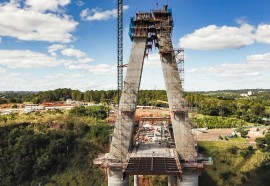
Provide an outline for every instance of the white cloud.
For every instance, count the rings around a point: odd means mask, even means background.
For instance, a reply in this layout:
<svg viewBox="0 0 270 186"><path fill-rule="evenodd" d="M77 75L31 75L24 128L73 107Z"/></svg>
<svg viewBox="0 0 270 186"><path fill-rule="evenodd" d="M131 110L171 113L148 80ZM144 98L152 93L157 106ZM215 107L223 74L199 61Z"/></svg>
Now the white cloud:
<svg viewBox="0 0 270 186"><path fill-rule="evenodd" d="M145 59L144 63L144 67L147 68L161 68L161 64L160 55L159 53L153 53L155 54L150 53L148 57L148 58Z"/></svg>
<svg viewBox="0 0 270 186"><path fill-rule="evenodd" d="M231 27L225 26L219 27L215 25L210 25L194 31L193 33L189 34L186 35L181 38L180 39L180 46L183 47L192 49L205 50L213 50L233 48L239 48L247 46L253 44L255 41L254 31L254 27L248 24L243 24L239 27Z"/></svg>
<svg viewBox="0 0 270 186"><path fill-rule="evenodd" d="M82 0L78 0L74 2L80 7L84 5L85 4Z"/></svg>
<svg viewBox="0 0 270 186"><path fill-rule="evenodd" d="M117 88L116 83L108 83L110 84L106 83L108 84L96 84L92 86L92 89L97 90L115 90Z"/></svg>
<svg viewBox="0 0 270 186"><path fill-rule="evenodd" d="M41 90L53 90L59 88L65 88L78 89L82 91L89 90L101 90L116 89L116 82L110 80L117 80L114 78L109 78L101 75L97 81L94 76L89 73L68 73L68 72L52 74L48 71L49 75L41 76L34 79L32 74L15 73L9 73L2 76L0 75L0 80L1 78L0 84L1 90L25 90L29 91L34 90L34 91Z"/></svg>
<svg viewBox="0 0 270 186"><path fill-rule="evenodd" d="M252 67L252 68L261 69L265 69L269 68L270 70L270 53L267 53L263 54L251 55L247 57L247 61L248 65Z"/></svg>
<svg viewBox="0 0 270 186"><path fill-rule="evenodd" d="M101 65L90 66L88 70L90 72L94 74L112 74L116 72L116 67L113 67L106 64L99 64Z"/></svg>
<svg viewBox="0 0 270 186"><path fill-rule="evenodd" d="M270 25L264 24L262 24L258 26L256 33L256 37L257 41L263 43L270 44Z"/></svg>
<svg viewBox="0 0 270 186"><path fill-rule="evenodd" d="M36 11L30 8L20 7L18 5L14 5L14 3L2 3L0 6L0 36L7 36L16 38L20 40L35 41L61 42L64 43L71 42L74 38L71 33L74 31L78 23L69 16L65 14L61 14L45 13ZM39 2L39 0L33 0L33 2ZM60 1L64 4L65 4L65 1ZM46 3L50 3L47 0Z"/></svg>
<svg viewBox="0 0 270 186"><path fill-rule="evenodd" d="M237 18L235 21L237 21L235 22L239 24L240 25L248 23L247 22L247 17L244 16L244 17Z"/></svg>
<svg viewBox="0 0 270 186"><path fill-rule="evenodd" d="M0 68L0 73L2 73L6 72L6 69L5 69L1 67Z"/></svg>
<svg viewBox="0 0 270 186"><path fill-rule="evenodd" d="M246 62L241 63L229 64L223 64L216 66L187 70L186 77L187 82L189 82L189 90L209 90L236 89L259 88L268 88L269 84L266 80L270 78L269 73L270 67L270 54L260 54L258 55L254 55L248 56Z"/></svg>
<svg viewBox="0 0 270 186"><path fill-rule="evenodd" d="M94 62L95 60L89 57L87 57L87 54L77 49L74 49L73 46L68 46L72 48L67 48L67 46L65 45L59 44L55 44L48 47L48 52L53 56L57 56L56 52L61 50L61 54L65 56L72 57L76 57L77 59L78 60L73 62L80 63L85 63Z"/></svg>
<svg viewBox="0 0 270 186"><path fill-rule="evenodd" d="M96 21L107 20L112 18L116 18L117 16L117 9L107 10L103 11L103 10L99 8L91 9L91 11L88 7L88 9L84 9L80 14L80 15L83 20L92 21ZM123 8L123 10L128 10L129 6L128 5L124 5Z"/></svg>
<svg viewBox="0 0 270 186"><path fill-rule="evenodd" d="M75 57L78 58L77 63L85 63L94 62L95 60L91 58L87 57L87 54L77 49L72 48L74 46L68 46L71 47L71 48L67 48L67 46L65 45L59 44L55 44L48 47L48 52L53 56L57 56L56 52L61 50L61 54L65 56L71 57Z"/></svg>
<svg viewBox="0 0 270 186"><path fill-rule="evenodd" d="M1 78L0 84L1 90L5 90L7 91L11 90L18 91L24 90L27 91L32 91L30 90L36 91L53 90L59 88L68 88L84 90L88 90L92 89L93 86L98 86L93 82L89 82L88 78L87 77L86 79L84 74L62 73L53 74L47 75L44 77L40 77L33 78L33 74L15 73L7 73L3 75L0 74L0 80Z"/></svg>
<svg viewBox="0 0 270 186"><path fill-rule="evenodd" d="M59 44L55 44L48 47L48 52L50 53L54 53L59 50L65 49L67 47L65 45Z"/></svg>
<svg viewBox="0 0 270 186"><path fill-rule="evenodd" d="M91 58L86 57L88 58L83 58L78 60L79 63L85 63L94 62L95 60Z"/></svg>
<svg viewBox="0 0 270 186"><path fill-rule="evenodd" d="M80 64L74 65L76 64L74 64L67 65L67 68L73 70L87 70L90 66L86 64Z"/></svg>
<svg viewBox="0 0 270 186"><path fill-rule="evenodd" d="M101 74L99 75L108 74L115 74L116 72L116 67L114 66L110 66L106 64L93 65L81 64L70 64L72 65L67 65L67 68L73 70L85 70L94 74Z"/></svg>
<svg viewBox="0 0 270 186"><path fill-rule="evenodd" d="M70 0L38 0L26 0L25 3L29 8L34 10L37 11L42 11L40 12L48 11L52 11L54 12L59 11L59 8L67 5L70 4Z"/></svg>
<svg viewBox="0 0 270 186"><path fill-rule="evenodd" d="M45 76L45 79L51 79L49 80L53 79L66 78L80 78L84 76L81 74L71 74L60 73L53 75L49 75Z"/></svg>
<svg viewBox="0 0 270 186"><path fill-rule="evenodd" d="M71 48L67 48L69 49L65 49L61 51L62 55L64 55L70 57L74 57L79 58L86 57L86 54L83 52L79 50Z"/></svg>
<svg viewBox="0 0 270 186"><path fill-rule="evenodd" d="M66 63L70 63L70 61L64 60L59 60L54 57L45 55L41 53L28 50L0 50L0 64L9 68L40 68L53 67Z"/></svg>
<svg viewBox="0 0 270 186"><path fill-rule="evenodd" d="M0 80L1 78L0 84L1 90L7 91L14 90L30 90L26 87L30 84L29 81L26 80L28 76L28 74L14 73L8 73L1 76L0 74Z"/></svg>
<svg viewBox="0 0 270 186"><path fill-rule="evenodd" d="M191 69L186 70L187 73L192 73L197 72L197 69L195 68Z"/></svg>
<svg viewBox="0 0 270 186"><path fill-rule="evenodd" d="M187 70L188 73L200 74L204 74L212 76L213 75L217 77L224 77L229 78L227 77L238 78L247 78L253 76L259 76L263 74L263 72L268 71L270 70L270 53L265 54L252 55L248 56L246 62L242 63L226 64L222 64L217 66L194 69Z"/></svg>

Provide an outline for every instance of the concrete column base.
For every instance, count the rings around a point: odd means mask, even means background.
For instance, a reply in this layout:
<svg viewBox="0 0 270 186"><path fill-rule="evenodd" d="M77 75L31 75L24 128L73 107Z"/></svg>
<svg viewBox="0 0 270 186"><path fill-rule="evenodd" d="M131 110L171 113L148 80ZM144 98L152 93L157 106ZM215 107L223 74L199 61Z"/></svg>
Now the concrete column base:
<svg viewBox="0 0 270 186"><path fill-rule="evenodd" d="M174 186L174 182L175 176L169 175L168 178L168 186Z"/></svg>
<svg viewBox="0 0 270 186"><path fill-rule="evenodd" d="M194 172L184 172L182 175L182 179L181 183L178 177L177 181L177 186L198 186L198 174Z"/></svg>
<svg viewBox="0 0 270 186"><path fill-rule="evenodd" d="M108 186L129 186L129 178L127 175L126 177L123 181L123 175L122 171L114 171L110 170L108 176Z"/></svg>
<svg viewBox="0 0 270 186"><path fill-rule="evenodd" d="M134 186L139 186L139 176L138 175L134 175Z"/></svg>

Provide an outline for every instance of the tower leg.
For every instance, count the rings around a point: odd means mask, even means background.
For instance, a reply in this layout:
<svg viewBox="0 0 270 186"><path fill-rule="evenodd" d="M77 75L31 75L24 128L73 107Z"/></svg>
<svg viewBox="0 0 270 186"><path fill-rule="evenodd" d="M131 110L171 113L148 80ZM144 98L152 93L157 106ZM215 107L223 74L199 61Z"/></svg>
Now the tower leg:
<svg viewBox="0 0 270 186"><path fill-rule="evenodd" d="M169 175L168 178L168 186L174 186L174 176L173 175Z"/></svg>
<svg viewBox="0 0 270 186"><path fill-rule="evenodd" d="M176 148L182 159L188 159L186 156L185 151L186 153L185 146L186 148L188 142L185 138L186 129L185 126L185 118L183 105L181 100L183 100L183 93L178 69L177 64L174 57L171 55L163 55L161 57L163 74L166 87L167 96L170 110L172 124Z"/></svg>
<svg viewBox="0 0 270 186"><path fill-rule="evenodd" d="M146 42L146 38L134 38L133 43L132 49L129 61L125 79L121 96L119 104L119 111L115 125L114 132L110 148L110 155L114 156L117 160L124 161L126 160L131 141L132 135L133 130L134 120L136 109L138 95L141 79L145 54Z"/></svg>
<svg viewBox="0 0 270 186"><path fill-rule="evenodd" d="M139 176L138 175L134 175L134 186L139 186Z"/></svg>
<svg viewBox="0 0 270 186"><path fill-rule="evenodd" d="M110 170L110 173L108 175L108 186L129 186L129 178L127 175L124 180L123 178L123 174L122 171L114 171Z"/></svg>

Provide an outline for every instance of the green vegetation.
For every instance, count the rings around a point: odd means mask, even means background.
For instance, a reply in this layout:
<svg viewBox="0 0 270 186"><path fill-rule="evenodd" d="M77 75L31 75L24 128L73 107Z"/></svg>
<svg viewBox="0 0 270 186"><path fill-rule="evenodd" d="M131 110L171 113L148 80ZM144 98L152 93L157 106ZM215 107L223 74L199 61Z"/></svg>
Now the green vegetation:
<svg viewBox="0 0 270 186"><path fill-rule="evenodd" d="M241 119L234 118L230 117L210 116L204 116L196 118L196 122L198 127L206 127L210 129L217 128L234 128L243 126L248 125L248 123Z"/></svg>
<svg viewBox="0 0 270 186"><path fill-rule="evenodd" d="M63 185L106 185L105 177L98 167L94 167L92 162L98 153L108 151L109 141L110 126L105 122L106 114L104 107L76 107L71 110L64 112L59 110L40 113L38 112L19 115L13 114L5 116L1 116L0 125L0 185L38 185L38 184L50 186ZM207 168L200 178L200 185L269 185L270 163L270 134L268 132L264 138L257 138L258 150L248 144L241 137L215 142L199 142L199 151L212 157L214 161L214 165ZM149 183L156 185L166 185L166 177L151 177Z"/></svg>
<svg viewBox="0 0 270 186"><path fill-rule="evenodd" d="M270 105L269 97L270 93L269 92L265 92L246 98L242 98L242 97L230 95L229 98L227 94L223 95L207 95L190 93L186 95L185 100L186 98L186 104L190 107L197 107L199 113L208 116L215 116L224 117L243 120L243 121L252 123L264 123L262 118L269 118L270 115L267 109Z"/></svg>
<svg viewBox="0 0 270 186"><path fill-rule="evenodd" d="M266 152L270 152L270 131L266 133L264 138L257 138L256 141L257 145L262 151Z"/></svg>
<svg viewBox="0 0 270 186"><path fill-rule="evenodd" d="M38 185L39 183L42 185L101 185L105 182L105 178L97 167L93 167L93 159L101 152L108 151L110 126L105 123L104 118L104 107L94 107L92 108L75 108L69 112L53 111L42 113L32 113L21 115L20 117L16 115L7 117L5 121L1 120L0 135L0 185ZM78 109L84 112L75 112ZM97 117L92 117L94 115Z"/></svg>
<svg viewBox="0 0 270 186"><path fill-rule="evenodd" d="M242 127L239 128L235 131L239 132L242 138L246 138L248 134L249 130Z"/></svg>
<svg viewBox="0 0 270 186"><path fill-rule="evenodd" d="M258 124L265 124L270 117L270 94L269 90L253 90L254 95L247 97L241 97L239 93L247 92L247 90L237 91L225 91L209 92L185 93L185 98L187 107L197 108L197 113L206 116L196 118L200 128L201 127L206 125L210 128L240 127L244 125L249 125L249 123ZM118 100L117 91L115 90L103 91L91 90L84 92L65 88L63 89L59 89L41 92L4 92L0 93L0 104L7 103L11 103L13 108L18 107L18 103L28 102L37 103L61 101L65 101L67 99L72 99L77 101L92 102L96 103L107 102L117 104ZM162 106L167 107L166 102L161 102L167 100L166 91L164 90L140 90L139 93L138 105Z"/></svg>
<svg viewBox="0 0 270 186"><path fill-rule="evenodd" d="M204 155L208 155L212 157L214 161L214 165L207 167L205 172L201 175L199 183L203 186L208 185L214 186L219 185L254 185L267 186L270 184L270 180L269 176L270 172L270 151L265 151L263 152L245 143L237 142L239 143L233 143L229 141L220 141L218 142L199 142L199 151L203 153Z"/></svg>
<svg viewBox="0 0 270 186"><path fill-rule="evenodd" d="M36 185L40 184L49 186L60 185L105 185L105 178L97 167L93 167L93 160L98 153L108 151L110 126L106 122L107 110L104 106L89 107L79 106L67 111L58 110L20 114L13 113L0 116L0 185ZM215 142L199 142L199 149L203 154L212 156L215 166L208 167L200 179L200 185L270 185L270 140L270 136L268 132L265 137L256 139L257 148L248 145L244 139L247 134L247 129L242 126L258 124L264 124L266 118L270 118L270 92L256 94L247 98L240 97L238 92L230 93L226 92L210 93L187 93L185 97L187 107L197 107L197 113L193 119L198 123L198 127L219 128L236 128L243 138L237 137L230 139L220 136L221 141ZM97 103L110 101L117 104L117 91L91 91L81 92L77 90L65 89L58 89L53 91L37 92L0 92L0 104L9 103L11 108L18 108L19 103L26 102L40 103L45 102L62 101L69 99L80 101L89 101ZM139 94L139 105L168 106L165 104L156 100L166 100L166 92L162 90L141 90ZM160 185L166 184L166 177L151 177L149 183Z"/></svg>

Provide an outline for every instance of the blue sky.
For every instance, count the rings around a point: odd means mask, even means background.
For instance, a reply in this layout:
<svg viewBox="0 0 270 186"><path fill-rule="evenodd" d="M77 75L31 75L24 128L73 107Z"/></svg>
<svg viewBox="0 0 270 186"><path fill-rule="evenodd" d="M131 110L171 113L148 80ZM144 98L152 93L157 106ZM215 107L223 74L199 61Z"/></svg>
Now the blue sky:
<svg viewBox="0 0 270 186"><path fill-rule="evenodd" d="M69 88L82 90L101 90L116 89L117 83L116 67L117 59L116 54L117 48L117 14L116 9L118 1L100 0L13 0L8 1L0 0L0 91L15 90L13 91L26 90L39 91L60 88ZM185 47L185 90L189 91L235 89L270 88L268 81L270 77L270 0L264 0L140 0L124 0L124 63L128 63L129 56L132 44L128 36L129 18L139 11L148 11L160 7L168 2L169 6L173 11L174 24L173 39L174 48ZM164 83L160 63L158 51L153 51L147 60L145 60L141 89L164 89Z"/></svg>

